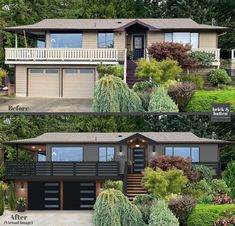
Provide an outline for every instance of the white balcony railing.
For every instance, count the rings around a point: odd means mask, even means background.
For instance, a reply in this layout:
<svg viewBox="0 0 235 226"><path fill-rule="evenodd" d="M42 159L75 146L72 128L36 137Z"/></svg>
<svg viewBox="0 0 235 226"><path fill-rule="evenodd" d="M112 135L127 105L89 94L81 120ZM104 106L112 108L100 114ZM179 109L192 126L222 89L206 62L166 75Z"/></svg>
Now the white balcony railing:
<svg viewBox="0 0 235 226"><path fill-rule="evenodd" d="M73 48L69 49L65 48L6 48L5 51L5 57L6 61L38 61L36 60L43 61L41 60L52 61L117 61L119 56L119 51L116 49L83 49Z"/></svg>

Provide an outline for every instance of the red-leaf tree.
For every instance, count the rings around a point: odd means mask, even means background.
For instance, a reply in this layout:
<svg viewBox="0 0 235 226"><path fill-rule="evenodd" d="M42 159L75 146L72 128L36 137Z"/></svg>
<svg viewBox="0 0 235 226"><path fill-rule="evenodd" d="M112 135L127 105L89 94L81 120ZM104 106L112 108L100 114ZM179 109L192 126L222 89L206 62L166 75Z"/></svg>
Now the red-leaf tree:
<svg viewBox="0 0 235 226"><path fill-rule="evenodd" d="M195 60L191 58L190 54L191 50L191 45L189 44L185 44L169 42L156 42L158 43L154 43L149 47L148 48L149 54L154 58L159 61L169 58L168 59L176 60L182 68L187 69L193 68L196 66L196 62Z"/></svg>
<svg viewBox="0 0 235 226"><path fill-rule="evenodd" d="M172 169L178 169L183 171L185 176L187 176L190 181L194 181L198 180L199 176L199 174L192 171L192 160L189 158L185 158L178 156L172 156L160 155L162 156L157 156L151 159L149 165L152 169L156 170L158 167L165 171Z"/></svg>

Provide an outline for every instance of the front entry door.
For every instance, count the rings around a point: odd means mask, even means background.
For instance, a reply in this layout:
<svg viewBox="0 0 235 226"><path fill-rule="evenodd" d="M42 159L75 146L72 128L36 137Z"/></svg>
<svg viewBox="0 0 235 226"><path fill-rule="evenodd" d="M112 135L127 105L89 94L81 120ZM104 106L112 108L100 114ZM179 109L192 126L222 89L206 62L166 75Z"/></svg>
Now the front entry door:
<svg viewBox="0 0 235 226"><path fill-rule="evenodd" d="M145 152L143 148L134 148L133 151L133 171L134 175L136 172L136 174L140 173L144 170L145 166Z"/></svg>
<svg viewBox="0 0 235 226"><path fill-rule="evenodd" d="M144 57L144 35L133 35L133 59L136 60L140 58Z"/></svg>

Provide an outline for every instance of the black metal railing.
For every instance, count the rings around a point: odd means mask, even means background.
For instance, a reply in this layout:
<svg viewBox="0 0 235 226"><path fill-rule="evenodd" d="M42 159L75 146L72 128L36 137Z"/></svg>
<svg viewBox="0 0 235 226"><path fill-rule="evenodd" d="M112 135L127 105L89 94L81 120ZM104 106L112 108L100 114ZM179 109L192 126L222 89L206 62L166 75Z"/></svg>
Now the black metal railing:
<svg viewBox="0 0 235 226"><path fill-rule="evenodd" d="M87 177L118 177L120 174L120 167L119 162L6 162L6 178L23 177L37 177L60 176L67 177L65 176Z"/></svg>

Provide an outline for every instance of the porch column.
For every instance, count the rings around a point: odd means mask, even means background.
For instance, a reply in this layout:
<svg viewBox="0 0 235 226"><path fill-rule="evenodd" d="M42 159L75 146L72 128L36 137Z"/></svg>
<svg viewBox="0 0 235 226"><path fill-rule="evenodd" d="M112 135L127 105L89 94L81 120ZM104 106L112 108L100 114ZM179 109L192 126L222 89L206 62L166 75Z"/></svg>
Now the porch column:
<svg viewBox="0 0 235 226"><path fill-rule="evenodd" d="M18 35L16 31L15 34L15 48L18 48Z"/></svg>
<svg viewBox="0 0 235 226"><path fill-rule="evenodd" d="M50 33L49 31L46 31L45 36L45 48L50 48L51 46Z"/></svg>

